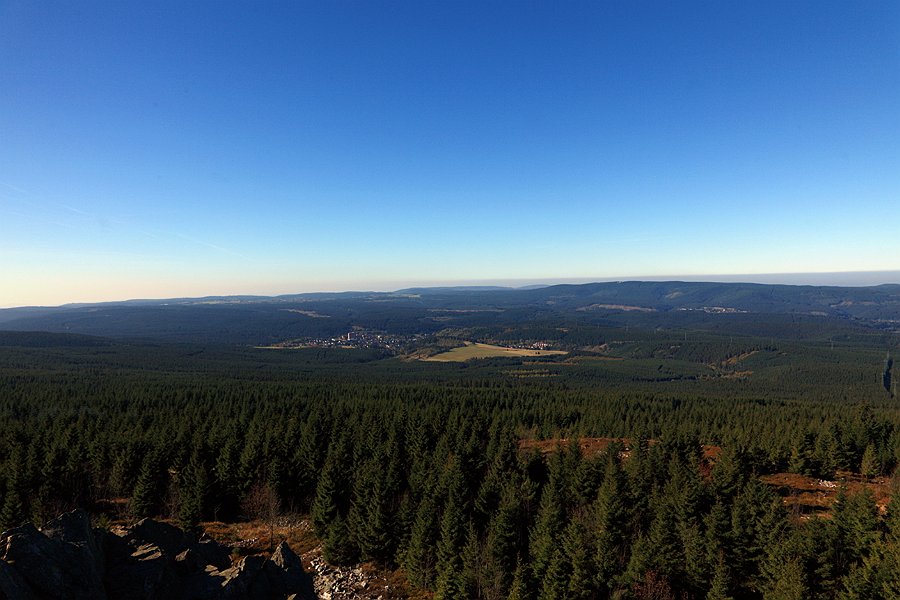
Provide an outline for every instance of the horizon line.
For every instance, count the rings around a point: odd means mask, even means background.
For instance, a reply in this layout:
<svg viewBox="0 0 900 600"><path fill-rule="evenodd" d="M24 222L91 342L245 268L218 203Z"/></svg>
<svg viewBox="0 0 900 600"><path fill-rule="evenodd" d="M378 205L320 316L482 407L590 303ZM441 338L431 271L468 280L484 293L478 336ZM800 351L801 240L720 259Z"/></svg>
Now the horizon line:
<svg viewBox="0 0 900 600"><path fill-rule="evenodd" d="M156 297L140 297L87 301L72 301L59 304L33 304L0 306L0 310L39 308L60 308L69 306L134 302L153 302L169 300L200 300L210 298L256 297L263 298L274 298L293 295L355 293L394 293L409 289L460 288L471 287L495 287L511 289L519 289L525 287L548 287L556 285L580 285L592 283L630 282L736 283L827 287L871 287L900 284L900 269L894 270L805 272L683 275L662 275L590 277L500 278L441 280L414 280L392 285L376 285L372 288L351 286L328 289L270 293L227 292L198 295L172 295ZM888 276L882 279L877 276Z"/></svg>

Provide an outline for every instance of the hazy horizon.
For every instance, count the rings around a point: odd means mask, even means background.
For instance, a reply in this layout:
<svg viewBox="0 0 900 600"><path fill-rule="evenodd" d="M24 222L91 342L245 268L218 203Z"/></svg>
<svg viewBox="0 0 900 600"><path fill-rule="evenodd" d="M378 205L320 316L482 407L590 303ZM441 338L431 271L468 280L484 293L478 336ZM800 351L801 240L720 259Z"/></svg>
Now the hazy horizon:
<svg viewBox="0 0 900 600"><path fill-rule="evenodd" d="M10 0L0 7L0 307L184 295L267 293L478 282L574 280L709 277L716 273L896 272L900 267L900 4L893 2L648 3L434 3L322 2L290 3L134 2L44 3Z"/></svg>
<svg viewBox="0 0 900 600"><path fill-rule="evenodd" d="M900 270L894 271L877 271L802 273L719 274L699 275L656 275L613 277L558 277L515 279L496 278L490 279L434 280L406 281L375 283L371 285L351 285L335 288L324 288L285 289L271 292L246 290L205 293L200 291L157 295L118 296L96 297L89 299L74 299L51 303L33 303L13 305L0 305L0 310L14 308L45 307L49 308L74 304L87 304L141 300L160 300L186 298L249 296L269 297L296 294L358 292L393 292L414 288L464 287L501 287L518 288L531 286L596 283L623 281L669 281L770 284L852 287L865 287L889 284L900 284Z"/></svg>

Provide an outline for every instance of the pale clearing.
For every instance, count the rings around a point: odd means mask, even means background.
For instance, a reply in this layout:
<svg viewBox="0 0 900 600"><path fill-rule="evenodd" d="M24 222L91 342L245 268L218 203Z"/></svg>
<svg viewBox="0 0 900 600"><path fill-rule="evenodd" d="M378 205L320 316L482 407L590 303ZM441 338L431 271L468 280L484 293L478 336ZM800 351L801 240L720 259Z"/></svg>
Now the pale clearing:
<svg viewBox="0 0 900 600"><path fill-rule="evenodd" d="M455 348L423 359L428 361L449 362L461 362L478 358L505 357L530 357L568 354L564 351L554 350L544 350L525 348L511 348L479 343L466 342L465 346Z"/></svg>

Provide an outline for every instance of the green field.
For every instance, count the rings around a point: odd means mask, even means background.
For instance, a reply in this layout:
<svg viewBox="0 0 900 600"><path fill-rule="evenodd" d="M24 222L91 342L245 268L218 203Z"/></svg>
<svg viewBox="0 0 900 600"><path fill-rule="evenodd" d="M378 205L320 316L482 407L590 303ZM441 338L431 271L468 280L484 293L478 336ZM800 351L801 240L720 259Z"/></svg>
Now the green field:
<svg viewBox="0 0 900 600"><path fill-rule="evenodd" d="M466 345L428 357L422 360L441 362L462 362L473 359L500 357L535 357L568 354L563 351L531 349L511 348L486 344L467 342Z"/></svg>

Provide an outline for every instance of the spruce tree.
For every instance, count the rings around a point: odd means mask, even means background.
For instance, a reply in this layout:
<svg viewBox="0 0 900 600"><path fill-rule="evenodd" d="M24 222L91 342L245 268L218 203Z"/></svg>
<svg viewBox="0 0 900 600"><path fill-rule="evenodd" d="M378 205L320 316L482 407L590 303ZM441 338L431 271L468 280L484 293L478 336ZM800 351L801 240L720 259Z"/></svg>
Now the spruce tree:
<svg viewBox="0 0 900 600"><path fill-rule="evenodd" d="M570 575L570 566L566 559L565 553L561 546L555 546L546 569L543 577L537 580L540 582L540 591L538 596L538 600L564 600L567 598Z"/></svg>
<svg viewBox="0 0 900 600"><path fill-rule="evenodd" d="M631 520L630 512L626 503L629 496L627 486L627 482L616 455L609 455L604 478L591 509L589 521L595 534L595 548L593 560L596 571L596 581L598 588L610 591L615 588L615 581L621 574L627 561L628 537L627 527Z"/></svg>
<svg viewBox="0 0 900 600"><path fill-rule="evenodd" d="M592 544L588 537L588 532L576 518L569 522L562 535L561 545L568 566L569 574L566 590L566 598L574 600L586 600L596 597L596 583L595 568L590 551Z"/></svg>
<svg viewBox="0 0 900 600"><path fill-rule="evenodd" d="M22 498L22 473L24 465L22 448L17 443L12 449L5 470L6 481L5 492L0 509L0 532L15 527L24 523L26 519Z"/></svg>
<svg viewBox="0 0 900 600"><path fill-rule="evenodd" d="M164 477L165 473L162 462L162 454L160 449L153 449L147 455L143 463L135 485L129 508L132 515L137 518L153 516L159 511L165 484Z"/></svg>
<svg viewBox="0 0 900 600"><path fill-rule="evenodd" d="M200 456L195 452L189 464L182 472L179 478L179 525L186 531L193 532L198 529L203 513L206 495L208 491L208 479L206 469Z"/></svg>
<svg viewBox="0 0 900 600"><path fill-rule="evenodd" d="M521 516L518 492L518 488L513 484L507 484L503 491L500 503L489 525L486 548L486 552L499 587L498 592L499 596L505 596L507 592L513 576L518 554L518 533Z"/></svg>
<svg viewBox="0 0 900 600"><path fill-rule="evenodd" d="M459 461L454 457L450 457L444 479L445 500L440 529L440 536L437 548L435 599L452 599L464 597L465 589L461 556L466 534L465 497L463 496L464 484Z"/></svg>
<svg viewBox="0 0 900 600"><path fill-rule="evenodd" d="M520 559L515 571L507 600L533 600L532 587L532 583L528 577L527 568Z"/></svg>
<svg viewBox="0 0 900 600"><path fill-rule="evenodd" d="M462 554L462 586L465 591L465 597L472 598L480 597L479 591L482 586L483 571L482 554L482 550L478 534L474 522L470 520L467 531L465 544Z"/></svg>
<svg viewBox="0 0 900 600"><path fill-rule="evenodd" d="M323 554L327 561L331 563L340 565L349 564L356 562L359 556L358 549L351 537L349 529L345 520L340 514L337 514L328 526L327 533L324 540L323 547Z"/></svg>
<svg viewBox="0 0 900 600"><path fill-rule="evenodd" d="M331 522L335 520L345 510L344 501L346 482L344 474L348 468L349 459L345 456L346 436L341 436L341 438L335 441L331 448L318 480L315 496L311 511L311 517L316 533L320 538L324 538Z"/></svg>
<svg viewBox="0 0 900 600"><path fill-rule="evenodd" d="M408 545L402 560L403 565L411 582L419 588L428 589L433 588L435 580L435 569L437 561L435 550L438 540L440 531L437 519L437 504L433 496L429 494L420 502L412 528Z"/></svg>
<svg viewBox="0 0 900 600"><path fill-rule="evenodd" d="M799 559L795 558L780 565L775 573L770 586L765 591L763 596L764 600L808 600L811 596L806 580L806 574Z"/></svg>
<svg viewBox="0 0 900 600"><path fill-rule="evenodd" d="M729 571L725 563L724 556L720 556L715 569L709 592L706 597L706 600L734 600L730 594L730 576Z"/></svg>
<svg viewBox="0 0 900 600"><path fill-rule="evenodd" d="M357 474L357 482L350 514L351 529L358 541L363 560L375 560L386 563L393 554L394 540L391 524L390 499L386 489L388 482L380 474L374 461L368 461Z"/></svg>
<svg viewBox="0 0 900 600"><path fill-rule="evenodd" d="M862 456L860 468L860 473L867 478L867 480L878 475L880 471L880 466L874 444L868 444Z"/></svg>
<svg viewBox="0 0 900 600"><path fill-rule="evenodd" d="M22 502L21 495L14 482L7 482L7 489L0 507L0 531L5 531L14 527L21 525L25 522L25 513Z"/></svg>
<svg viewBox="0 0 900 600"><path fill-rule="evenodd" d="M536 524L531 532L529 546L532 559L532 567L535 580L542 581L545 573L548 568L558 544L557 539L565 524L564 520L565 516L562 502L555 480L551 479L542 492Z"/></svg>

